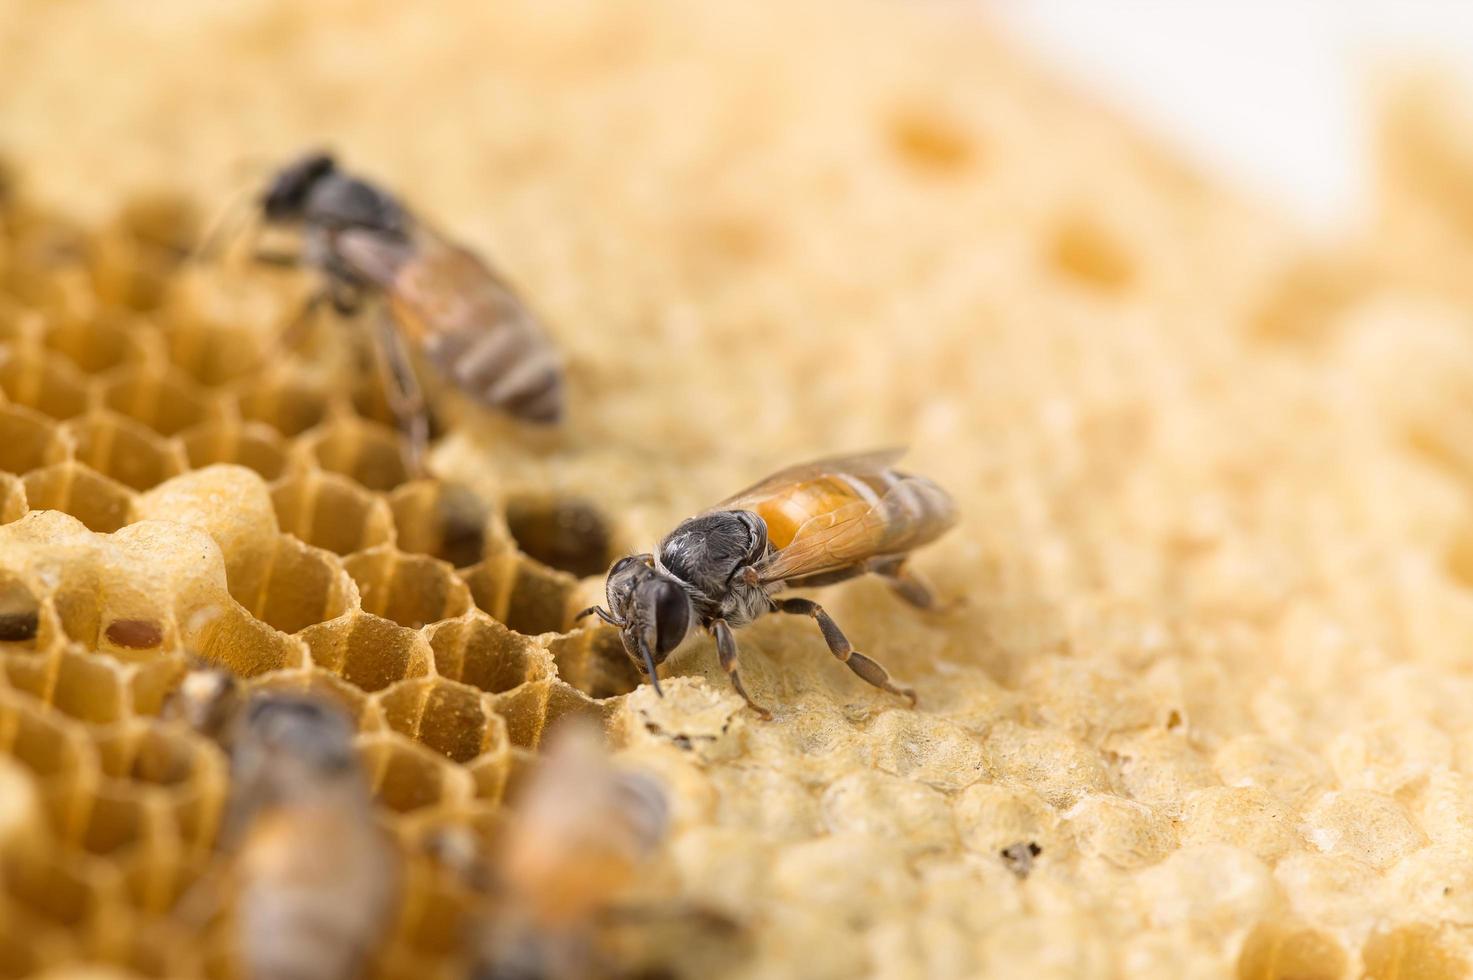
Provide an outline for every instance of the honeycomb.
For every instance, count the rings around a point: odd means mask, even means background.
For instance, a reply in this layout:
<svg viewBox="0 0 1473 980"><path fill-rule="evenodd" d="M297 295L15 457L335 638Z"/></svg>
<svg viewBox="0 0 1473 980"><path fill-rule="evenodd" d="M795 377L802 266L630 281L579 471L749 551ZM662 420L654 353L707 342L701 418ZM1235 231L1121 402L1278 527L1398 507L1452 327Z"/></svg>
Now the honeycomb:
<svg viewBox="0 0 1473 980"><path fill-rule="evenodd" d="M400 928L380 957L384 975L457 975L467 954L455 923L472 906L414 845L427 825L497 813L519 754L536 749L548 725L569 714L607 719L636 678L617 646L567 632L577 578L525 554L508 522L528 523L530 540L589 574L589 555L601 568L609 547L604 517L580 503L576 531L592 531L593 551L557 541L564 501L521 498L507 511L454 482L409 478L397 434L355 400L355 381L312 372L310 358L268 356L269 332L217 323L188 306L192 275L182 247L197 234L190 209L174 202L164 232L180 249L151 249L126 212L108 226L71 235L72 252L59 257L46 242L64 227L59 219L14 200L6 203L5 279L25 284L0 334L0 444L4 445L0 541L0 780L5 786L0 971L17 977L70 962L111 962L148 977L229 973L227 948L193 942L174 914L177 899L221 862L212 847L229 784L227 762L215 742L158 716L196 657L227 667L252 689L311 690L345 705L359 726L359 747L383 814L422 863L408 874ZM283 323L293 299L277 290Z"/></svg>
<svg viewBox="0 0 1473 980"><path fill-rule="evenodd" d="M568 714L600 719L622 758L662 779L673 826L616 939L631 972L767 978L1453 978L1473 965L1473 327L1473 165L1467 96L1432 79L1387 88L1375 222L1318 238L1164 149L1020 55L967 4L453 1L435 10L363 0L57 4L17 0L0 33L6 76L0 145L15 162L0 220L0 976L231 976L229 938L185 927L174 903L222 865L213 845L229 777L219 749L156 717L195 651L259 686L314 690L348 705L382 818L407 858L400 914L373 965L378 976L460 976L474 901L422 842L443 827L468 827L491 841L550 724ZM496 262L531 301L568 355L569 417L563 432L533 434L444 398L427 479L407 474L381 392L359 364L351 327L325 317L296 350L272 345L310 287L301 277L229 262L202 268L181 259L202 222L276 161L323 143ZM739 633L744 683L776 716L762 724L732 694L705 637L666 664L663 699L640 685L610 629L567 620L600 596L599 568L762 474L805 457L896 444L957 498L962 523L916 560L952 611L917 614L869 579L825 589L821 601L856 644L920 694L911 711L833 662L811 622L769 616Z"/></svg>

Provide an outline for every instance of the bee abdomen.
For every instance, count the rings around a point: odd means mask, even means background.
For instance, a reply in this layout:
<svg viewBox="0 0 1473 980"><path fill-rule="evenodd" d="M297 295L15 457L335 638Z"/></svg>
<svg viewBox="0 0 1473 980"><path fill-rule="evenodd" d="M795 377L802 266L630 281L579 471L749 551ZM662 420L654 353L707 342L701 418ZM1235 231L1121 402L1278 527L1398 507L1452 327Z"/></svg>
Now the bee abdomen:
<svg viewBox="0 0 1473 980"><path fill-rule="evenodd" d="M440 334L426 348L440 368L465 394L484 406L500 410L529 422L551 424L561 420L564 404L562 363L555 350L532 326L519 321L502 323L489 331L480 325Z"/></svg>
<svg viewBox="0 0 1473 980"><path fill-rule="evenodd" d="M907 550L932 541L956 522L956 511L954 502L950 495L936 483L925 477L906 474L892 474L897 479L887 489L883 501L886 512L886 520L897 540L903 540Z"/></svg>

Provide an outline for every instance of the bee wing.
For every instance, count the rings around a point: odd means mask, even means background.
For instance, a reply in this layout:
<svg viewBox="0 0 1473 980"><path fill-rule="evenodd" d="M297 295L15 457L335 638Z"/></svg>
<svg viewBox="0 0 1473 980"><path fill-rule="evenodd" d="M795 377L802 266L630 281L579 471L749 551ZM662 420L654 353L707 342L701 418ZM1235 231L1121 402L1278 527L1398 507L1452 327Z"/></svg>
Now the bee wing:
<svg viewBox="0 0 1473 980"><path fill-rule="evenodd" d="M742 490L706 511L751 510L796 484L831 475L848 474L859 477L880 473L888 469L902 457L906 450L902 447L891 447L863 453L835 456L790 466Z"/></svg>
<svg viewBox="0 0 1473 980"><path fill-rule="evenodd" d="M562 414L562 362L538 321L508 284L474 253L420 224L409 241L373 232L350 229L336 234L335 251L361 277L385 290L397 325L445 377L481 404L508 412L530 422L555 423Z"/></svg>
<svg viewBox="0 0 1473 980"><path fill-rule="evenodd" d="M883 496L873 502L858 500L802 523L787 546L769 555L756 569L761 582L795 580L849 568L871 559L904 553L930 541L954 523L955 513L951 498L934 482L921 476L903 475Z"/></svg>

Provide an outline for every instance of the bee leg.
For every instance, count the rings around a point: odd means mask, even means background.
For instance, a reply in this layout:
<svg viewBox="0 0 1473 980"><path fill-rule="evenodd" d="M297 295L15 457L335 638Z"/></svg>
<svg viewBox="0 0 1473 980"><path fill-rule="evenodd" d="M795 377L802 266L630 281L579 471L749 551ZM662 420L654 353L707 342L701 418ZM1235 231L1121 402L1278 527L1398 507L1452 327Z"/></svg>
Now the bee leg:
<svg viewBox="0 0 1473 980"><path fill-rule="evenodd" d="M870 571L885 579L895 593L906 602L922 610L935 611L942 608L930 586L909 570L903 559L886 559L870 567ZM947 603L947 609L953 604Z"/></svg>
<svg viewBox="0 0 1473 980"><path fill-rule="evenodd" d="M810 616L817 620L820 629L833 655L869 684L907 699L913 708L917 702L916 694L912 689L896 685L883 666L853 648L850 642L837 625L818 603L802 598L773 600L777 609L786 614Z"/></svg>
<svg viewBox="0 0 1473 980"><path fill-rule="evenodd" d="M252 255L253 260L261 264L284 268L295 268L302 264L302 258L297 254L263 249L258 249Z"/></svg>
<svg viewBox="0 0 1473 980"><path fill-rule="evenodd" d="M407 442L405 453L406 466L411 476L424 473L423 461L428 445L428 413L414 367L397 327L387 313L380 310L378 316L379 341L375 346L380 370L390 407Z"/></svg>
<svg viewBox="0 0 1473 980"><path fill-rule="evenodd" d="M307 329L321 305L330 298L326 288L314 292L309 296L293 319L278 333L273 346L285 351L292 351L300 346Z"/></svg>
<svg viewBox="0 0 1473 980"><path fill-rule="evenodd" d="M728 676L735 690L764 721L771 720L772 716L770 711L756 703L746 691L737 672L738 650L735 636L725 620L716 619L709 628L716 641L721 666Z"/></svg>
<svg viewBox="0 0 1473 980"><path fill-rule="evenodd" d="M350 317L357 313L362 304L362 298L360 292L352 286L337 278L331 278L326 291L336 312L345 317Z"/></svg>

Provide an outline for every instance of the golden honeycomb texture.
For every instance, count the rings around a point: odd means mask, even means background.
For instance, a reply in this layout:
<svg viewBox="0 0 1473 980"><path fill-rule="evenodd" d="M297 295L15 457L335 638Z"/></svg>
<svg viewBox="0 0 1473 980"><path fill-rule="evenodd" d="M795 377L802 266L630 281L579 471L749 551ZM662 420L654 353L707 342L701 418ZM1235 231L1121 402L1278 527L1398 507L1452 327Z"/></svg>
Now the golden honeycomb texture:
<svg viewBox="0 0 1473 980"><path fill-rule="evenodd" d="M189 931L170 910L210 869L229 767L217 746L157 717L194 651L264 688L313 689L348 704L379 811L409 858L398 915L372 965L376 976L460 976L468 896L414 841L437 825L493 829L548 725L569 714L600 718L624 760L658 775L673 806L669 839L628 900L651 913L642 955L676 975L752 977L1455 978L1473 965L1473 147L1473 103L1432 79L1387 88L1378 211L1370 225L1327 242L1194 170L1012 51L971 8L855 2L393 4L371 0L12 2L0 30L0 150L10 162L0 220L0 976L231 976L229 937ZM323 145L497 263L546 321L568 359L569 421L559 433L530 432L443 398L429 479L410 479L388 414L345 325L324 316L299 349L275 345L311 287L307 278L234 261L183 262L203 223L297 152ZM770 617L739 633L744 680L776 718L761 723L730 690L705 637L671 659L662 700L636 679L608 627L572 628L571 613L600 598L605 564L766 472L804 457L908 443L907 464L954 492L962 522L915 563L953 608L923 615L866 579L821 593L850 639L920 693L916 711L866 686L833 660L810 621ZM739 942L681 923L682 909L735 922Z"/></svg>

